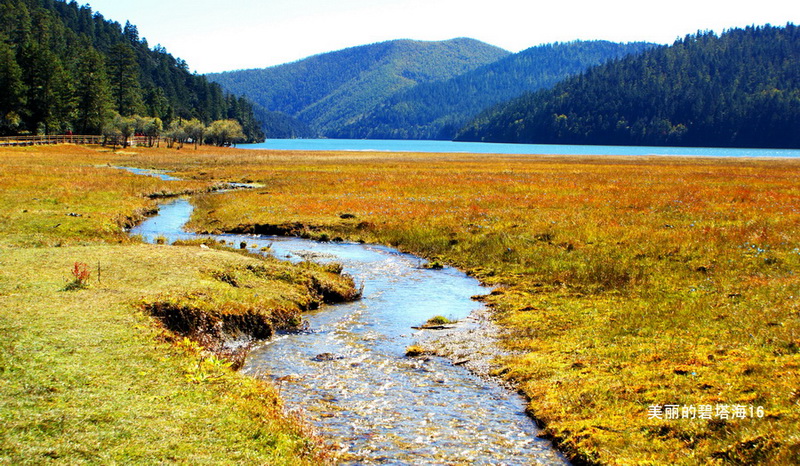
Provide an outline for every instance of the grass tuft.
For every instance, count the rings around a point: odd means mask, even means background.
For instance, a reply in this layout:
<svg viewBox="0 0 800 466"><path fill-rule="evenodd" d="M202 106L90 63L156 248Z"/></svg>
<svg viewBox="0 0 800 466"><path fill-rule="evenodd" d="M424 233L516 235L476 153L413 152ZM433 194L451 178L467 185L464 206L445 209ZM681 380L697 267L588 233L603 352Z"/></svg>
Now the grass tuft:
<svg viewBox="0 0 800 466"><path fill-rule="evenodd" d="M435 316L429 319L425 322L429 325L443 325L452 323L453 321L443 316Z"/></svg>

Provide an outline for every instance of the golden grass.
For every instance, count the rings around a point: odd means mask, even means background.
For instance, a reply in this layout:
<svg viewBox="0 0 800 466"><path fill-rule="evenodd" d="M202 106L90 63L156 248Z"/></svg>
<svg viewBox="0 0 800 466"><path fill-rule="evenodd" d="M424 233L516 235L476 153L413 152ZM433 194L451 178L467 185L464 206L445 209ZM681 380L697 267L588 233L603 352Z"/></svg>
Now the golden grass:
<svg viewBox="0 0 800 466"><path fill-rule="evenodd" d="M574 457L598 463L705 463L800 462L800 371L800 277L800 162L793 160L516 156L421 154L255 152L229 150L185 153L180 161L161 150L140 155L148 164L176 170L189 179L263 182L265 189L198 198L194 226L200 230L234 229L242 225L288 225L296 231L313 228L327 235L387 244L455 265L500 289L488 299L505 331L504 343L520 353L503 361L500 373L517 383L531 399L530 412L547 425L546 431ZM749 410L743 419L649 419L649 406L672 404L695 409L702 406L744 406ZM749 412L750 406L766 411L762 419Z"/></svg>
<svg viewBox="0 0 800 466"><path fill-rule="evenodd" d="M86 243L100 240L129 241L122 228L140 220L157 205L149 195L209 189L211 185L206 182L165 182L153 177L145 177L114 168L123 156L125 163L135 161L136 154L119 155L105 149L94 149L69 145L0 149L0 246L47 246Z"/></svg>
<svg viewBox="0 0 800 466"><path fill-rule="evenodd" d="M518 384L531 399L530 410L571 456L607 464L800 463L800 313L798 275L800 268L800 162L792 160L498 156L489 155L277 152L203 148L197 151L138 150L136 155L93 154L83 149L66 168L86 166L87 161L169 169L199 187L221 180L264 183L264 189L197 198L193 226L201 230L234 229L242 225L285 225L293 231L390 244L459 267L499 289L488 299L504 329L503 342L519 353L502 361L499 373ZM747 414L744 419L649 419L648 408L654 404L686 407L727 406L764 407L764 417ZM25 243L52 243L59 236L39 233L24 216L12 219ZM112 196L121 212L149 206L149 200L137 198L128 208ZM54 221L62 212L44 209L38 218ZM18 156L23 166L29 156Z"/></svg>

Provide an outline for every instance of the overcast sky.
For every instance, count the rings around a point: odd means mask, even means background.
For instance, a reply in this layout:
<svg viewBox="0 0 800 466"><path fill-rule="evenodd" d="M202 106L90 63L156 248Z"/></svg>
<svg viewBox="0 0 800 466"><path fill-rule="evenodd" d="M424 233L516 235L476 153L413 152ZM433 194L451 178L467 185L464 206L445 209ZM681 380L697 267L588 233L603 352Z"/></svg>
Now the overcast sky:
<svg viewBox="0 0 800 466"><path fill-rule="evenodd" d="M471 37L515 52L540 44L561 41L602 39L621 42L640 41L671 43L677 38L701 30L713 30L719 33L728 28L751 25L800 23L800 0L673 0L662 2L639 0L323 0L94 0L89 3L93 10L124 25L127 19L136 25L151 47L161 44L173 55L187 61L191 69L201 73L265 67L293 61L318 53L393 39L442 40L458 37Z"/></svg>

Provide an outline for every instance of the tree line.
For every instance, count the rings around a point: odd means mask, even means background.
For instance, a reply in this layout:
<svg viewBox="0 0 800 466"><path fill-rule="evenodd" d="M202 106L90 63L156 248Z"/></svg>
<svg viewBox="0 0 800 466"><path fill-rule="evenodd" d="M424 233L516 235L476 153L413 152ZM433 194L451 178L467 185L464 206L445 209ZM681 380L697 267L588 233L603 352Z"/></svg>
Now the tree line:
<svg viewBox="0 0 800 466"><path fill-rule="evenodd" d="M189 120L175 119L166 128L159 117L144 117L137 115L125 117L117 113L103 127L104 144L119 144L126 148L132 136L137 136L145 138L147 144L151 147L160 145L161 141L165 140L168 147L176 146L179 148L188 142L194 143L195 149L200 145L207 143L219 146L228 146L248 141L240 122L231 119L217 120L207 126L196 118Z"/></svg>
<svg viewBox="0 0 800 466"><path fill-rule="evenodd" d="M185 61L175 58L158 44L151 49L146 39L140 38L136 26L107 20L88 6L60 0L0 0L0 135L80 133L85 134L108 134L127 126L124 119L149 118L151 131L160 122L162 130L182 126L182 122L196 120L207 126L216 121L234 120L241 126L245 141L261 141L264 137L260 124L255 117L252 105L246 98L224 92L220 86L190 71Z"/></svg>
<svg viewBox="0 0 800 466"><path fill-rule="evenodd" d="M551 89L533 93L486 111L462 129L456 139L476 141L571 144L647 145L795 148L800 147L800 30L791 23L784 27L764 26L729 30L719 35L712 32L699 32L676 41L673 45L660 47L593 68L579 76L565 80Z"/></svg>

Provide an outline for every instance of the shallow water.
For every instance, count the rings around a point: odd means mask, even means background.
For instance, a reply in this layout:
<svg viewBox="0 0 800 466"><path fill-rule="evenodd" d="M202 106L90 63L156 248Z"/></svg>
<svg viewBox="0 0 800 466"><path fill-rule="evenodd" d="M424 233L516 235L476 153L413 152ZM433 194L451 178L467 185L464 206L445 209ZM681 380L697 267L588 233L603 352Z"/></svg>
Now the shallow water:
<svg viewBox="0 0 800 466"><path fill-rule="evenodd" d="M166 172L157 170L149 169L144 169L132 167L126 167L118 166L113 168L125 170L138 175L144 175L149 176L156 177L162 180L169 181L176 181L180 179L167 174Z"/></svg>
<svg viewBox="0 0 800 466"><path fill-rule="evenodd" d="M289 407L302 411L324 436L335 441L338 449L353 455L350 461L359 464L565 464L565 460L545 441L536 437L538 430L524 412L525 402L519 395L483 380L441 358L405 358L405 349L416 341L414 327L437 315L460 320L482 305L469 297L490 292L474 279L452 268L435 270L421 269L422 259L380 246L345 243L323 243L294 238L219 235L214 237L238 245L245 241L254 252L268 245L273 255L296 262L308 259L320 262L336 261L363 286L363 298L357 302L326 307L304 315L309 324L308 332L279 335L253 350L242 372L274 380ZM193 209L187 200L179 199L162 206L159 214L130 231L152 241L160 235L170 240L197 236L181 231Z"/></svg>

